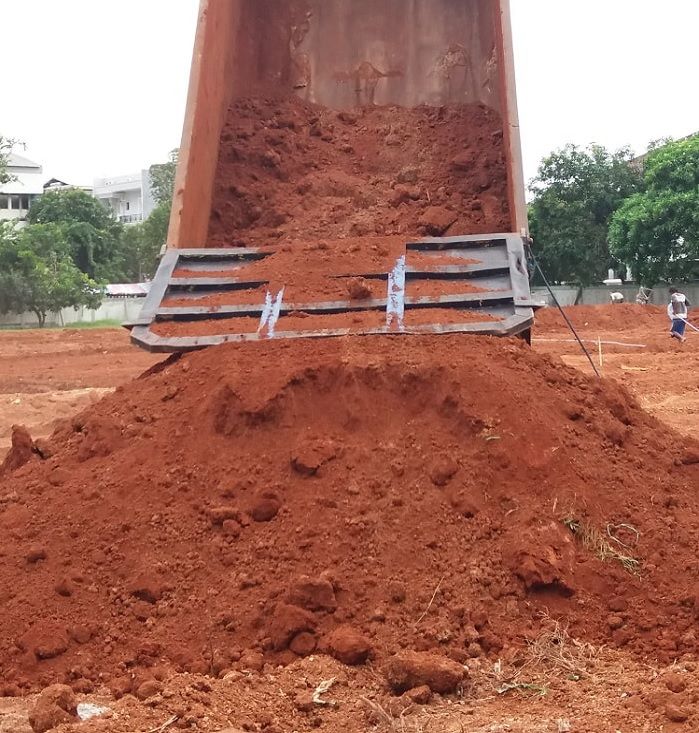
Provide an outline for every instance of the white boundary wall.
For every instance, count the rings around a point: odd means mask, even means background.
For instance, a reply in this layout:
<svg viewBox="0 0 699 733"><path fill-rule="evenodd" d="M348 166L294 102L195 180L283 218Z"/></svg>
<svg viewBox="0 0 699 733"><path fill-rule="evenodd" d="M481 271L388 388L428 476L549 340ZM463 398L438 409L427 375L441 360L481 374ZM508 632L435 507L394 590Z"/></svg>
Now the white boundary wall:
<svg viewBox="0 0 699 733"><path fill-rule="evenodd" d="M597 286L585 288L581 288L562 286L555 286L551 288L562 306L581 305L593 305L610 303L610 292L621 292L625 297L625 302L635 303L636 296L639 291L638 285L625 285L608 287L604 286ZM687 296L693 307L699 307L699 283L686 283L677 285ZM655 305L666 305L669 301L669 287L658 287L653 289L651 303ZM553 300L545 287L534 287L533 291L534 299L553 306Z"/></svg>
<svg viewBox="0 0 699 733"><path fill-rule="evenodd" d="M102 305L96 310L81 307L77 309L71 308L64 309L58 313L48 314L46 322L47 327L67 326L77 323L93 323L97 321L112 320L121 322L135 320L138 316L146 298L110 298L103 300ZM0 328L9 328L13 327L30 328L38 326L38 319L34 313L25 313L20 315L10 314L0 317Z"/></svg>

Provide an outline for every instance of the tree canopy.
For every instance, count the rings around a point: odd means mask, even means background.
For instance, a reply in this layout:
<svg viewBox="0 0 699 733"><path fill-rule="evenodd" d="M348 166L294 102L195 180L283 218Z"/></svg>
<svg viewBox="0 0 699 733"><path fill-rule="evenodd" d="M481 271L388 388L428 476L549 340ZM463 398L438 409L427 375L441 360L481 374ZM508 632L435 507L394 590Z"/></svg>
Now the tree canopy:
<svg viewBox="0 0 699 733"><path fill-rule="evenodd" d="M70 253L70 244L66 239L62 228L56 224L39 224L20 229L5 225L0 227L0 313L31 311L36 314L40 327L44 325L48 314L69 307L98 307L101 300L101 291L97 284L77 268Z"/></svg>
<svg viewBox="0 0 699 733"><path fill-rule="evenodd" d="M171 150L167 163L155 164L150 167L151 189L152 194L157 204L171 203L173 195L175 178L179 153L179 149Z"/></svg>
<svg viewBox="0 0 699 733"><path fill-rule="evenodd" d="M15 140L5 137L0 135L0 185L10 182L13 178L8 169L9 157L17 143Z"/></svg>
<svg viewBox="0 0 699 733"><path fill-rule="evenodd" d="M537 177L529 184L533 197L529 209L531 233L534 239L536 255L543 270L553 282L574 282L585 286L606 278L608 269L619 264L610 252L608 236L612 216L621 203L641 187L641 175L631 166L632 152L627 148L612 153L600 145L592 145L586 148L569 145L545 158L539 167Z"/></svg>
<svg viewBox="0 0 699 733"><path fill-rule="evenodd" d="M681 281L699 277L699 135L680 141L672 142L652 151L646 159L643 174L643 191L636 193L623 202L611 221L610 230L611 249L615 257L629 265L636 280L650 287L661 281Z"/></svg>
<svg viewBox="0 0 699 733"><path fill-rule="evenodd" d="M53 224L60 228L62 238L68 243L71 257L78 269L93 279L107 281L119 281L122 277L122 266L121 239L123 227L102 203L84 191L73 189L68 189L46 193L31 206L28 218L30 224Z"/></svg>
<svg viewBox="0 0 699 733"><path fill-rule="evenodd" d="M154 274L159 253L167 239L178 157L178 150L173 150L170 154L168 162L151 166L150 171L152 195L156 202L156 206L147 219L140 224L127 228L124 235L124 265L128 278L139 281Z"/></svg>

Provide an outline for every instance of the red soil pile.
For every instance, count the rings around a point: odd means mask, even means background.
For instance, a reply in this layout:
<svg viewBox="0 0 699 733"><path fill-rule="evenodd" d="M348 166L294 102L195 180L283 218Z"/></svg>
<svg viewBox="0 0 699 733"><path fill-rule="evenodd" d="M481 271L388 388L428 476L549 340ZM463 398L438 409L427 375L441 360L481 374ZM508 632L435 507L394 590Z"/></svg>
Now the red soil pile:
<svg viewBox="0 0 699 733"><path fill-rule="evenodd" d="M657 325L665 313L663 308L650 305L644 306L628 303L613 305L608 304L600 305L569 306L563 309L575 328L608 330L617 330L621 333L625 329L635 329ZM536 315L536 327L547 330L565 329L569 328L557 307L549 307L538 311Z"/></svg>
<svg viewBox="0 0 699 733"><path fill-rule="evenodd" d="M448 256L439 251L431 252L406 251L404 237L373 237L327 240L310 244L285 245L263 259L247 262L238 268L218 271L175 270L175 278L199 277L234 278L248 282L267 282L261 287L242 290L234 290L193 298L170 296L162 303L166 307L210 307L224 305L263 305L268 291L275 295L284 287L284 303L301 304L358 299L353 295L352 287L358 277L365 275L382 275L383 279L361 278L371 297L385 299L387 295L387 274L394 269L399 257L406 256L406 266L427 273L443 267L457 265L462 267L479 262L465 257ZM407 279L405 297L421 297L480 292L468 279L439 280Z"/></svg>
<svg viewBox="0 0 699 733"><path fill-rule="evenodd" d="M287 661L320 648L348 660L383 659L401 650L433 650L457 660L483 655L512 657L525 638L535 634L541 612L564 615L574 636L668 659L697 651L699 502L699 450L642 411L617 383L594 381L513 341L448 336L424 338L359 338L232 345L170 360L60 427L44 451L0 483L0 614L0 676L7 692L63 681L84 690L103 680L122 693L173 667L209 673Z"/></svg>
<svg viewBox="0 0 699 733"><path fill-rule="evenodd" d="M507 173L504 156L502 123L496 112L480 104L450 108L421 106L417 108L375 107L340 113L295 98L237 100L230 108L222 135L209 235L209 246L266 245L289 241L373 235L432 236L506 231L510 229L507 199Z"/></svg>

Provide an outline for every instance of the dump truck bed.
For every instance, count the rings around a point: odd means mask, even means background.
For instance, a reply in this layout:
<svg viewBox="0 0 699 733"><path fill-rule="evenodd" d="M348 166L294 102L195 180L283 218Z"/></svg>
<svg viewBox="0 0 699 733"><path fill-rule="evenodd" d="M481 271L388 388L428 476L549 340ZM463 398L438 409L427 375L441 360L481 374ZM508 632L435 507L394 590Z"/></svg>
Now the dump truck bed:
<svg viewBox="0 0 699 733"><path fill-rule="evenodd" d="M522 239L526 234L526 211L519 144L508 4L505 0L202 0L167 251L132 337L137 344L157 351L186 350L236 340L365 334L466 332L504 335L527 334L533 316ZM385 259L348 257L346 250L384 249L380 239L390 240ZM343 289L351 280L363 281L364 298Z"/></svg>

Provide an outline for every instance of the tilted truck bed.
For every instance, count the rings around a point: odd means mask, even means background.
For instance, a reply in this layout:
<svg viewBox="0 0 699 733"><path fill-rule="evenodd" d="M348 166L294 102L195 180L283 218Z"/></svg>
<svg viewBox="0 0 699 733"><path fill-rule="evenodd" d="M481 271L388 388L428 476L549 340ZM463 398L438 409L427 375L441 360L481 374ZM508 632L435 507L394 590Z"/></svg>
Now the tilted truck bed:
<svg viewBox="0 0 699 733"><path fill-rule="evenodd" d="M531 328L533 312L523 246L527 226L508 0L201 0L187 109L166 252L141 315L131 326L134 343L154 351L190 350L230 341L341 335L348 334L471 333L526 336ZM220 177L231 110L254 99L279 100L280 107L290 100L338 114L347 110L396 109L486 109L500 119L499 142L507 180L495 203L505 213L504 234L483 234L484 225L449 230L446 238L420 239L415 222L394 231L409 231L402 252L383 268L346 270L339 261L328 278L362 277L374 284L371 298L323 298L323 290L298 299L279 277L266 276L264 262L276 252L254 229L231 229L229 246L212 250L210 225L216 196L221 207L221 191L239 195L237 180L231 186ZM448 166L453 151L412 145L405 148L405 164L420 162L412 157L429 148L432 162ZM271 232L278 250L288 245L283 232ZM479 139L465 139L462 147L479 153ZM488 181L474 178L474 189L487 195ZM410 261L419 251L425 254L417 267ZM344 234L328 232L328 239L340 239ZM370 163L363 174L371 182ZM266 128L262 117L253 126ZM458 131L449 144L459 143ZM294 240L304 242L303 230Z"/></svg>

